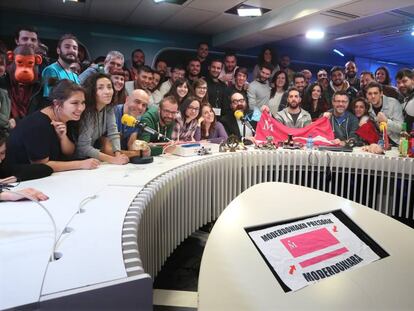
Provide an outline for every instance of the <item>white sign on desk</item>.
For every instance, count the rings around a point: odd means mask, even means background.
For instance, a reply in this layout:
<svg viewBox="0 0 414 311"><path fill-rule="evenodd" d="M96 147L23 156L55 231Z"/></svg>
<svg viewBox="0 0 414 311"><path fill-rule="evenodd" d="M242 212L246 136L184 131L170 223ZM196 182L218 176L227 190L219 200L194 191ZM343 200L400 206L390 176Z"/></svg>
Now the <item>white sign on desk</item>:
<svg viewBox="0 0 414 311"><path fill-rule="evenodd" d="M306 286L345 271L366 265L381 258L375 252L332 213L328 213L294 222L272 226L258 230L253 230L248 233L252 240L283 283L293 291L298 290Z"/></svg>

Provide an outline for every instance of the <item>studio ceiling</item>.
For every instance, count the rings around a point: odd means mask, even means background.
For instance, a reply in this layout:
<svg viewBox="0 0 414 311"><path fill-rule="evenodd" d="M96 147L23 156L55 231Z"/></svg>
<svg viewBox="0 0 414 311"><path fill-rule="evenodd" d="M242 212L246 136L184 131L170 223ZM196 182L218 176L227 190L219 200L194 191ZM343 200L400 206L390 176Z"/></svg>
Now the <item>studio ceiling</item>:
<svg viewBox="0 0 414 311"><path fill-rule="evenodd" d="M110 23L131 26L144 26L156 29L186 32L211 36L213 45L222 48L230 47L244 49L269 44L303 47L323 50L337 48L351 55L409 64L414 63L414 38L411 34L414 24L414 0L360 0L356 1L336 0L250 0L246 1L236 0L188 0L181 5L166 3L156 3L152 0L87 0L83 3L65 3L61 0L0 0L0 7L38 14L67 17L76 19ZM228 9L242 2L246 4L267 8L272 10L258 18L243 17L224 13ZM311 42L303 37L309 28L325 29L326 35L323 41Z"/></svg>

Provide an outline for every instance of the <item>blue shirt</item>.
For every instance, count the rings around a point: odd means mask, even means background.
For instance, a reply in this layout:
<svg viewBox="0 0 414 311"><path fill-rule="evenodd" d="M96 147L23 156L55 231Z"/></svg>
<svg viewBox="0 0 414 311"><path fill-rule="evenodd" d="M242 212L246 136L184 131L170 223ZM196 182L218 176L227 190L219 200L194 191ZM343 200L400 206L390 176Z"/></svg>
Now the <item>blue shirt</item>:
<svg viewBox="0 0 414 311"><path fill-rule="evenodd" d="M121 137L121 149L124 150L128 150L128 141L130 137L133 133L137 133L138 136L141 132L141 130L137 128L127 126L123 124L122 124L121 120L124 113L123 104L120 104L115 107L115 115L117 127Z"/></svg>
<svg viewBox="0 0 414 311"><path fill-rule="evenodd" d="M58 80L68 79L77 84L80 84L80 82L77 74L72 72L73 71L67 71L57 62L55 62L44 69L42 73L42 78L44 85L44 90L43 95L44 97L48 97L50 93L51 89L52 88L48 85L49 83L49 79L51 78L55 78Z"/></svg>

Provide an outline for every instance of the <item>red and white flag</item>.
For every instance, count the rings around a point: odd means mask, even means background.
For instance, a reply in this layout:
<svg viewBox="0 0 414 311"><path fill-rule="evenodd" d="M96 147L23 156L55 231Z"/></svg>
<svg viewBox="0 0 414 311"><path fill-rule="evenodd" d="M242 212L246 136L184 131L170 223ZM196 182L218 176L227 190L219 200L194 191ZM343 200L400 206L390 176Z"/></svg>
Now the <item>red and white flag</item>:
<svg viewBox="0 0 414 311"><path fill-rule="evenodd" d="M325 117L322 117L313 122L309 125L303 128L289 128L273 118L269 113L263 112L256 128L256 134L255 139L259 142L265 142L267 136L272 136L275 143L288 140L288 135L292 135L295 142L299 142L305 144L308 137L311 135L315 145L336 145L331 142L335 138L329 119Z"/></svg>

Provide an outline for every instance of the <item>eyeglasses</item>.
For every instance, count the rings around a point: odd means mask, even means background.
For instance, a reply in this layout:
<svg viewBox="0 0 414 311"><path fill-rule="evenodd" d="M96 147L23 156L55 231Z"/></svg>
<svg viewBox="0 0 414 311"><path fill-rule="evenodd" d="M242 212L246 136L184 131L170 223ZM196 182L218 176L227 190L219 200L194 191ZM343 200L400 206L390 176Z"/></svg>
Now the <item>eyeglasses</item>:
<svg viewBox="0 0 414 311"><path fill-rule="evenodd" d="M243 98L239 99L236 99L232 100L232 103L235 104L244 103L245 101L245 99Z"/></svg>
<svg viewBox="0 0 414 311"><path fill-rule="evenodd" d="M187 109L195 112L200 110L200 108L196 107L194 107L188 106Z"/></svg>
<svg viewBox="0 0 414 311"><path fill-rule="evenodd" d="M166 114L173 115L175 115L179 112L177 111L171 111L166 109L162 109L162 112Z"/></svg>

